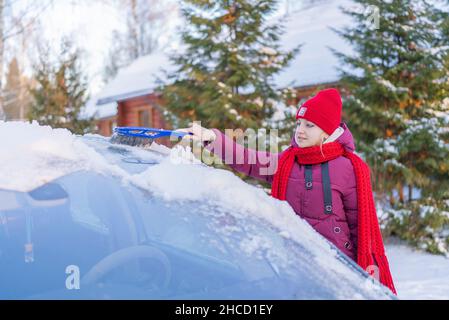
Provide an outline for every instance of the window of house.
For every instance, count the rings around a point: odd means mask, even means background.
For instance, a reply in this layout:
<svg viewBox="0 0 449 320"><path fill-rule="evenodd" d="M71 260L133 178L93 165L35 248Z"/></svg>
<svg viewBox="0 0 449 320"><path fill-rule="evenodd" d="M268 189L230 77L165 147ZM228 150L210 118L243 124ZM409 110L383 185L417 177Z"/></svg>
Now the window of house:
<svg viewBox="0 0 449 320"><path fill-rule="evenodd" d="M151 127L153 122L151 109L148 109L144 110L140 110L138 113L138 118L139 123L138 123L140 127Z"/></svg>

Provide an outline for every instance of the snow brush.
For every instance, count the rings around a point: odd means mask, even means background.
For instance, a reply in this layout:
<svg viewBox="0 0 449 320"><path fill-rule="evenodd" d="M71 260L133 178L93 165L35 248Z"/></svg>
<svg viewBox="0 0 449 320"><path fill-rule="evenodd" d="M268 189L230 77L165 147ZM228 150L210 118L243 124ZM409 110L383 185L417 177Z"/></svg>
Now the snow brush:
<svg viewBox="0 0 449 320"><path fill-rule="evenodd" d="M187 135L194 135L191 133L179 132L172 130L157 129L153 128L133 127L118 127L114 129L114 134L109 141L112 143L129 145L130 146L147 146L152 144L155 139L166 137L176 137L181 138Z"/></svg>

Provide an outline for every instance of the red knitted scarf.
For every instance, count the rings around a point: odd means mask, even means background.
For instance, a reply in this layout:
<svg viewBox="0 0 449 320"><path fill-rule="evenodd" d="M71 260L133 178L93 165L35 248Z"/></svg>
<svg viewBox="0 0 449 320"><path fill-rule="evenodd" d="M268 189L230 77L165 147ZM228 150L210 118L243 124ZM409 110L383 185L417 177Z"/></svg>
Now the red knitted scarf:
<svg viewBox="0 0 449 320"><path fill-rule="evenodd" d="M304 148L291 147L284 152L279 161L278 168L273 180L272 187L272 196L281 200L286 200L286 193L288 180L295 160L300 164L318 164L332 160L342 155L351 160L355 172L357 187L358 213L358 239L357 262L360 267L373 275L376 263L379 271L379 281L386 286L395 294L396 294L385 251L376 213L371 185L369 166L359 157L355 154L344 149L342 145L338 142L332 142L323 145Z"/></svg>

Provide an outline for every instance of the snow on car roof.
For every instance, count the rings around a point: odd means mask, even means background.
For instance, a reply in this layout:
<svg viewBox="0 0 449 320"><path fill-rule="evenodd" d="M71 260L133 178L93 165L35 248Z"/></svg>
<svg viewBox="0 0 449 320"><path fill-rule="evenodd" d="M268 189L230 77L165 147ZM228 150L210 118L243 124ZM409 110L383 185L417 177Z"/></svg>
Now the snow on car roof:
<svg viewBox="0 0 449 320"><path fill-rule="evenodd" d="M27 192L61 177L77 171L86 170L123 177L128 173L119 166L108 161L106 157L87 144L82 137L75 135L65 129L54 129L49 126L41 126L36 122L31 123L25 122L6 122L0 121L0 137L4 138L0 142L0 189ZM139 149L134 150L138 156ZM97 136L104 140L105 138ZM145 154L152 154L147 152Z"/></svg>

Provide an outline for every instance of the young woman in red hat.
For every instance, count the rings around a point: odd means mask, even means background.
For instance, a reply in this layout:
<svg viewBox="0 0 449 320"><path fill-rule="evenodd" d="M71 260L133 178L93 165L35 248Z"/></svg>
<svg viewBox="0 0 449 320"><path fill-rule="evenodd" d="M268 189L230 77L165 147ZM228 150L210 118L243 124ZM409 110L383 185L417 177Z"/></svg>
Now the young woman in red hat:
<svg viewBox="0 0 449 320"><path fill-rule="evenodd" d="M179 130L193 133L192 139L202 141L207 149L223 159L232 168L247 175L271 184L273 197L288 202L297 214L308 222L318 232L334 244L369 273L377 273L380 282L396 294L388 263L378 222L371 185L369 166L358 156L354 153L355 147L353 137L346 124L341 122L342 101L338 90L332 88L321 91L302 105L296 114L297 126L289 148L278 154L274 154L245 148L216 129L207 129L194 124L192 128ZM273 163L277 164L274 170L269 170ZM232 155L230 162L227 155Z"/></svg>

